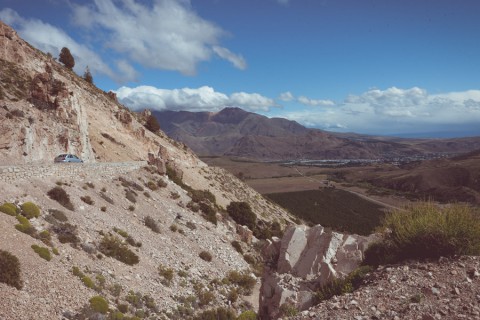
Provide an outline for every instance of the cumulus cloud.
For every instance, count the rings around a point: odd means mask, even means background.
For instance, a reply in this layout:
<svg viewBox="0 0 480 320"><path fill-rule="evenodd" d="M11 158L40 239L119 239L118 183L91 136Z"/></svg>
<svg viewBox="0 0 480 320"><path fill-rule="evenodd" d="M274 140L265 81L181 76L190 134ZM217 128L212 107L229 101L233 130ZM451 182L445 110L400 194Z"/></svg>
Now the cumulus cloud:
<svg viewBox="0 0 480 320"><path fill-rule="evenodd" d="M308 106L334 106L335 104L333 101L329 100L323 100L311 99L304 96L300 96L297 100L301 103Z"/></svg>
<svg viewBox="0 0 480 320"><path fill-rule="evenodd" d="M292 101L294 98L293 94L291 92L287 91L288 92L284 92L280 94L279 99L283 101Z"/></svg>
<svg viewBox="0 0 480 320"><path fill-rule="evenodd" d="M154 0L151 6L139 1L131 0L116 1L108 0L94 0L92 5L73 5L73 21L77 26L82 27L96 33L102 32L105 39L105 45L118 53L124 54L137 63L150 68L178 71L187 75L195 75L197 63L209 60L215 54L230 62L239 69L245 69L246 63L243 57L219 45L220 38L226 34L220 27L198 16L192 8L189 1L183 0Z"/></svg>
<svg viewBox="0 0 480 320"><path fill-rule="evenodd" d="M229 106L239 107L249 111L267 111L272 107L277 106L274 100L267 98L256 93L246 93L244 92L234 93L229 96L220 92L216 92L213 88L206 86L198 88L192 88L172 89L174 90L156 88L151 86L142 86L131 88L125 86L118 89L116 93L120 101L133 110L141 110L145 109L160 110L168 110L209 111L217 111Z"/></svg>
<svg viewBox="0 0 480 320"><path fill-rule="evenodd" d="M328 100L312 99L305 96L296 97L289 91L280 94L279 99L286 102L291 101L295 101L300 103L306 106L333 106L336 104L332 100Z"/></svg>
<svg viewBox="0 0 480 320"><path fill-rule="evenodd" d="M478 135L480 134L480 90L472 90L460 92L453 92L438 94L430 94L424 89L416 87L404 89L394 87L383 90L379 89L371 89L359 95L348 95L343 102L333 107L314 109L306 109L298 111L283 112L280 116L296 121L310 127L314 127L334 131L366 133L371 134L401 134L441 132L456 134L462 132L467 132Z"/></svg>

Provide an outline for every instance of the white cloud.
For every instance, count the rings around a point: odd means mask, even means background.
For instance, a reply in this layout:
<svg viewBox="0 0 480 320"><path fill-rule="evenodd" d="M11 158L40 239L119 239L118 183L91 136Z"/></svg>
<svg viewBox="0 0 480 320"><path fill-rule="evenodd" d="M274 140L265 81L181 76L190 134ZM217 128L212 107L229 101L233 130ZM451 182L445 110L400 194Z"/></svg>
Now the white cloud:
<svg viewBox="0 0 480 320"><path fill-rule="evenodd" d="M335 104L333 101L329 100L321 100L311 99L304 96L299 96L301 97L298 97L297 101L305 105L310 106L334 106Z"/></svg>
<svg viewBox="0 0 480 320"><path fill-rule="evenodd" d="M279 99L283 101L292 101L294 98L293 94L289 91L285 92L284 92L280 94Z"/></svg>
<svg viewBox="0 0 480 320"><path fill-rule="evenodd" d="M105 45L118 53L126 54L131 60L144 66L151 68L179 71L184 74L190 75L195 74L197 63L209 60L214 54L233 63L236 68L243 69L247 66L242 56L233 53L229 50L218 45L220 38L226 34L222 29L213 23L203 19L196 14L187 0L156 0L149 6L140 1L130 0L117 1L107 0L94 0L94 5L73 5L74 15L73 21L79 26L97 33L102 32L106 40Z"/></svg>
<svg viewBox="0 0 480 320"><path fill-rule="evenodd" d="M230 62L237 68L242 70L246 69L247 65L247 64L244 58L240 55L236 55L226 48L221 47L217 46L213 46L213 50L219 57L224 59Z"/></svg>
<svg viewBox="0 0 480 320"><path fill-rule="evenodd" d="M24 19L13 10L8 8L0 11L0 18L8 24L16 27L17 32L21 35L22 38L44 52L49 52L56 58L63 47L69 48L75 60L75 65L74 70L79 74L83 74L86 67L88 65L92 73L104 74L115 79L117 76L103 60L95 52L84 45L80 44L73 39L62 30L42 21L34 19Z"/></svg>
<svg viewBox="0 0 480 320"><path fill-rule="evenodd" d="M472 132L480 135L480 90L472 90L460 92L453 92L431 95L424 89L416 87L405 89L393 87L384 90L376 89L369 90L359 95L349 95L343 102L334 108L306 109L298 111L283 112L280 116L293 120L310 127L315 127L328 130L345 132L347 131L374 134L396 134L442 132Z"/></svg>
<svg viewBox="0 0 480 320"><path fill-rule="evenodd" d="M161 89L150 86L141 86L134 88L124 87L117 89L116 94L120 101L133 110L151 109L154 110L178 110L201 111L217 111L229 106L239 107L249 111L268 111L269 108L277 106L273 100L262 96L256 93L247 93L243 92L235 93L229 96L220 92L216 92L213 88L206 86L194 89L190 88L175 89L171 90L165 89Z"/></svg>

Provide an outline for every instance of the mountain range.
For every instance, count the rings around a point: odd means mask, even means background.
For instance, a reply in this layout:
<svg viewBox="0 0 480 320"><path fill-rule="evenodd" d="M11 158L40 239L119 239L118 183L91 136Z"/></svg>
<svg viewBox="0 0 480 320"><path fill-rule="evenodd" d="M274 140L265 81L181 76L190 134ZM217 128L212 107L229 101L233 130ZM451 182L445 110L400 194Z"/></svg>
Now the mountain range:
<svg viewBox="0 0 480 320"><path fill-rule="evenodd" d="M336 133L315 129L307 128L294 121L281 118L271 118L236 108L229 107L217 112L159 111L151 112L158 120L161 127L169 136L184 143L200 156L227 156L231 157L261 160L326 159L379 159L425 155L433 153L448 153L452 154L467 152L480 148L480 137L445 139L407 139L403 138L370 136L351 133Z"/></svg>

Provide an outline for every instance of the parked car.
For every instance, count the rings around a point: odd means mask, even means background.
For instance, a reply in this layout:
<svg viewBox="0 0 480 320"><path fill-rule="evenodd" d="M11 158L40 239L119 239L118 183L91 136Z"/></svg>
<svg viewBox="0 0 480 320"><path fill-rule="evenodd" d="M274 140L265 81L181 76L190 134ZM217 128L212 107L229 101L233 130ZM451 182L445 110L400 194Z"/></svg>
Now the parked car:
<svg viewBox="0 0 480 320"><path fill-rule="evenodd" d="M61 154L54 158L54 162L57 163L83 163L83 160L73 154Z"/></svg>

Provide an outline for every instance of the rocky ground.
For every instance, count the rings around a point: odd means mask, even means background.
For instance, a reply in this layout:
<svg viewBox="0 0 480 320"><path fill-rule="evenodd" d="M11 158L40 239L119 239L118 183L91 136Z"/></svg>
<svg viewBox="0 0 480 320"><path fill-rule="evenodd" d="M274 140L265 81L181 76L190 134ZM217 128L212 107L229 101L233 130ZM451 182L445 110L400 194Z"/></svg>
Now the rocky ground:
<svg viewBox="0 0 480 320"><path fill-rule="evenodd" d="M383 266L368 275L366 285L351 294L335 297L318 305L289 318L297 320L304 319L352 319L356 320L377 319L420 319L424 320L445 319L480 319L480 256L466 256L451 259L443 258L433 262L408 262L401 265Z"/></svg>

